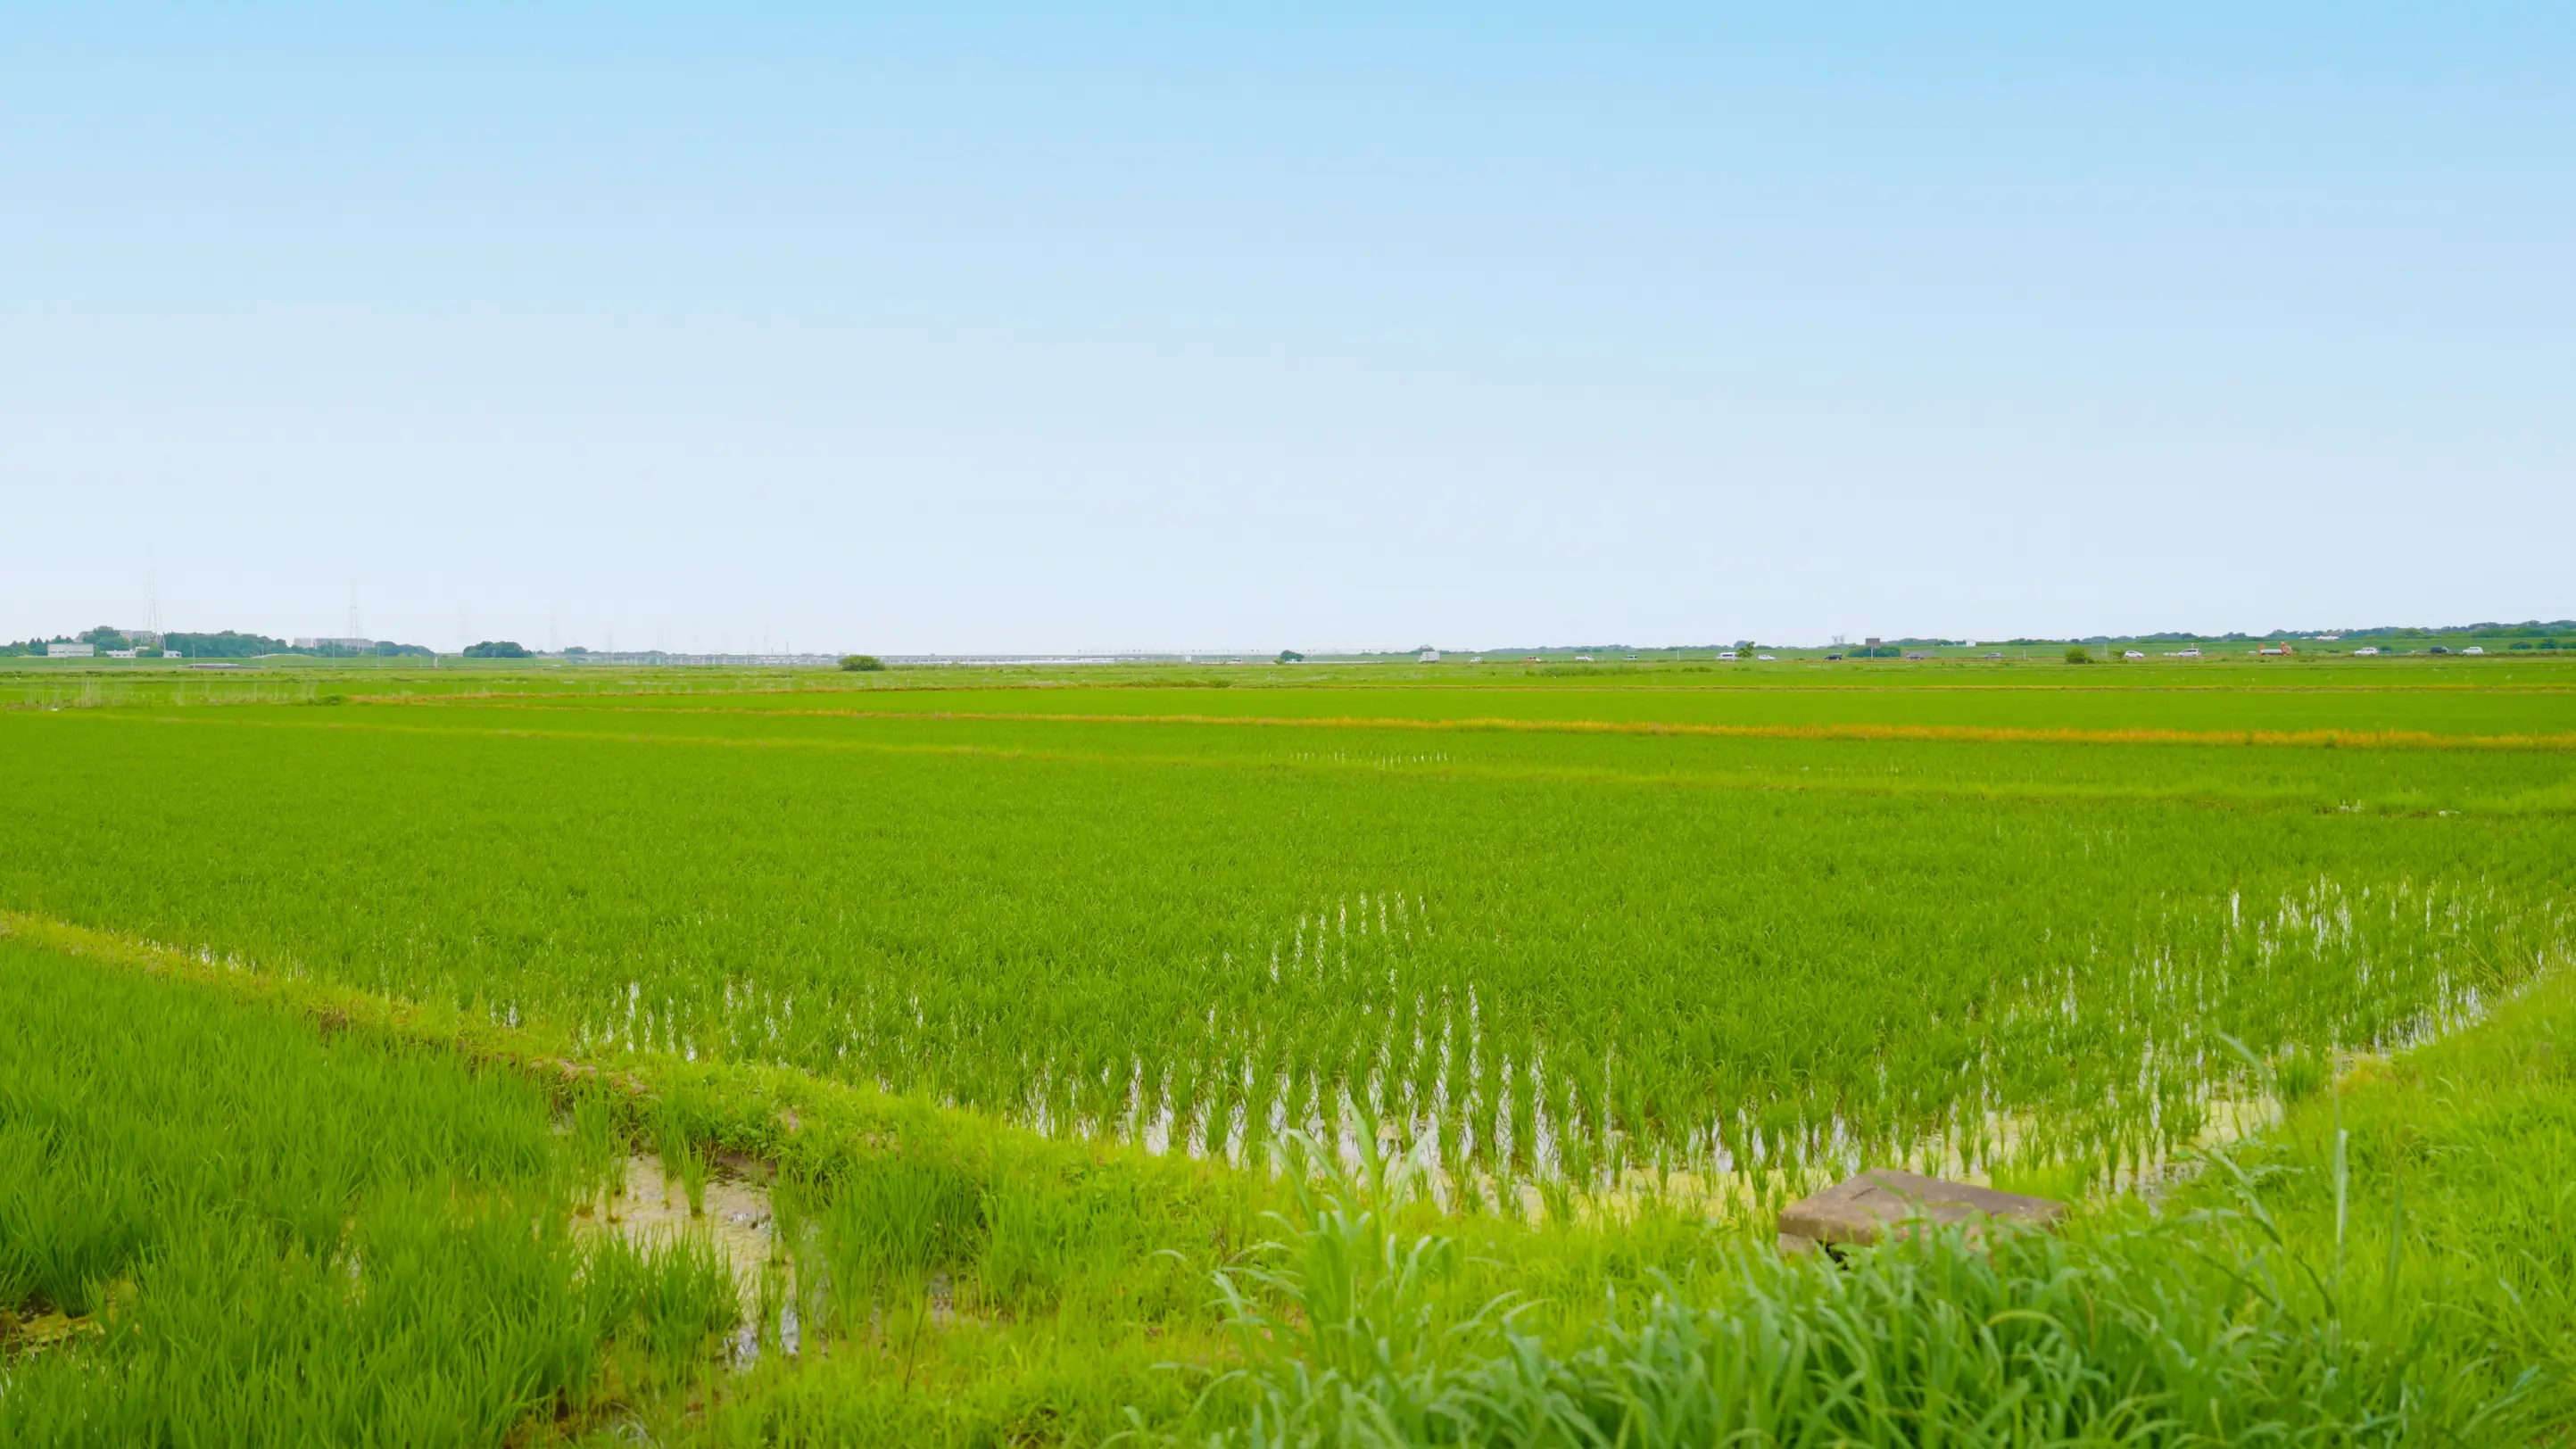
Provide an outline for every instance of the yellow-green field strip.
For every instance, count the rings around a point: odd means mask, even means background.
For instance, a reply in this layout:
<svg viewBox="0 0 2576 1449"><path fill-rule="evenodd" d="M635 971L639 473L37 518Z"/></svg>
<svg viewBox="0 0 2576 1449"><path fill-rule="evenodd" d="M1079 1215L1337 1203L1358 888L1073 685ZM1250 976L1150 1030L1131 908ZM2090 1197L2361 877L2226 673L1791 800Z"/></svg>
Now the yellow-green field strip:
<svg viewBox="0 0 2576 1449"><path fill-rule="evenodd" d="M251 720L210 714L101 716L127 723L760 750L1209 770L1293 771L1332 774L1399 772L1422 778L1671 788L1902 799L1951 798L2025 802L2122 800L2236 807L2364 808L2362 801L2327 800L2305 790L2120 783L1830 776L1810 779L1764 769L1675 772L1456 760L1386 764L1374 760L1119 752L957 742L932 743L768 735L727 736L600 730L446 727L326 720ZM2336 739L2133 732L2007 731L1898 726L1742 727L1654 724L1260 718L1193 716L958 714L882 716L850 711L671 711L674 715L733 714L748 718L833 718L863 722L1286 728L1693 738L1835 742L2337 748ZM2520 737L2371 736L2345 734L2343 748L2495 754L2576 752L2576 736ZM2559 784L2506 797L2457 801L2445 809L2479 814L2555 814L2576 811L2576 785ZM2396 813L2441 813L2429 805L2380 801L2366 807Z"/></svg>
<svg viewBox="0 0 2576 1449"><path fill-rule="evenodd" d="M1362 716L1301 716L1188 713L1097 713L994 711L918 711L896 716L905 720L1198 726L1435 732L1499 732L1825 741L2024 744L2155 745L2545 752L2576 752L2576 733L2460 735L2424 731L2351 729L2204 731L2152 728L2049 728L1858 723L1740 725L1658 721L1542 720L1497 716L1450 719ZM709 706L689 708L640 706L620 713L729 714L753 717L884 718L885 712L843 708L745 709ZM460 702L460 697L361 696L365 703L437 706ZM593 713L560 706L475 698L472 707Z"/></svg>

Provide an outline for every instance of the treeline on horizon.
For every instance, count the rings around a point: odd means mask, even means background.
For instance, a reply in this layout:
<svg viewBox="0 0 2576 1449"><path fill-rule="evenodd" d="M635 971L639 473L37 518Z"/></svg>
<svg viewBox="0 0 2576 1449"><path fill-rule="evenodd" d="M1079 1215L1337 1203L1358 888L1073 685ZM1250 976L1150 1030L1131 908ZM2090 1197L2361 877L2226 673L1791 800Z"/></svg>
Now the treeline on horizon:
<svg viewBox="0 0 2576 1449"><path fill-rule="evenodd" d="M268 655L294 655L310 657L432 657L436 652L425 646L378 639L360 649L338 644L300 648L282 639L227 630L213 633L170 632L155 636L144 630L133 636L111 626L99 626L77 634L25 639L0 646L0 656L34 656L53 644L89 644L102 651L131 648L153 650L167 656L208 659L247 658Z"/></svg>
<svg viewBox="0 0 2576 1449"><path fill-rule="evenodd" d="M2047 638L2024 636L1987 641L1915 636L1880 639L1882 650L1979 647L2056 647L2068 645L2261 643L2323 639L2344 642L2403 640L2519 640L2510 647L2545 649L2576 648L2576 619L2441 626L2389 625L2339 629L2277 629L2261 634L2233 631L2215 634L2180 631ZM336 643L302 648L276 637L234 631L133 633L102 625L77 634L33 637L0 645L0 657L40 656L51 644L89 644L101 651L128 649L194 659L236 659L275 655L311 657L434 657L441 652L423 645L373 639L361 648ZM1495 647L1451 652L1497 655L1635 652L1665 654L1758 649L1809 650L1828 648L1868 653L1861 645L1766 644L1742 639L1731 643L1642 646L1618 643ZM465 658L533 658L535 653L512 641L481 641L460 651ZM569 659L595 652L575 645L561 651ZM1304 660L1309 656L1290 651L1280 658Z"/></svg>
<svg viewBox="0 0 2576 1449"><path fill-rule="evenodd" d="M2185 631L1975 640L1937 637L1892 637L1879 640L1881 648L2038 647L2124 643L2262 643L2331 637L2343 641L2398 639L2533 639L2569 640L2569 644L2538 647L2576 647L2576 618L2553 621L2491 622L2449 626L2386 625L2363 628L2278 629L2260 634L2243 632L2199 633ZM1864 646L1769 643L1741 639L1736 642L1648 646L1618 643L1527 646L1498 646L1465 652L1493 655L1623 651L1655 653L1703 652L1716 650L1860 648Z"/></svg>

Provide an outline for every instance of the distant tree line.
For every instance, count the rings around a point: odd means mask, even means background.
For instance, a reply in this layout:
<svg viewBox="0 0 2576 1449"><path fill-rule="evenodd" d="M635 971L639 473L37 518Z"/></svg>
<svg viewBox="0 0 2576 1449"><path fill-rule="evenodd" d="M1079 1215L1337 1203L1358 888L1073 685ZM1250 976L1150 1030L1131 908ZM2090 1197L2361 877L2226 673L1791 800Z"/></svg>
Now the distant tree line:
<svg viewBox="0 0 2576 1449"><path fill-rule="evenodd" d="M188 658L225 659L293 652L287 641L260 635L225 630L213 633L174 633L164 637L168 652Z"/></svg>
<svg viewBox="0 0 2576 1449"><path fill-rule="evenodd" d="M425 646L375 640L360 648L330 646L299 648L282 639L227 630L214 632L173 632L161 636L157 649L149 633L133 636L111 626L98 626L75 635L25 639L0 646L0 656L29 656L42 654L53 644L89 644L101 653L133 649L144 655L162 654L191 659L234 659L273 655L299 655L311 657L431 657L435 652Z"/></svg>
<svg viewBox="0 0 2576 1449"><path fill-rule="evenodd" d="M299 648L281 639L226 630L213 633L172 633L165 636L165 653L193 659L249 658L265 655L297 655L311 657L431 657L435 652L424 646L377 639L361 647L334 645Z"/></svg>
<svg viewBox="0 0 2576 1449"><path fill-rule="evenodd" d="M138 648L137 644L121 631L110 626L99 626L71 636L57 635L49 639L33 638L14 642L0 647L0 656L24 656L41 654L52 644L89 644L101 652Z"/></svg>

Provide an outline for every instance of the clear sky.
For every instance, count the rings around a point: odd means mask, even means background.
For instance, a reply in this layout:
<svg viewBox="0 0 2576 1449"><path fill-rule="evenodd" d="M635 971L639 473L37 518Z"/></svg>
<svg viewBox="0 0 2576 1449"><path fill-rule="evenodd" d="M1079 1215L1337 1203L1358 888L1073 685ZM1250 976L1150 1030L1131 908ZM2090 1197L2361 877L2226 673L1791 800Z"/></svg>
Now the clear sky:
<svg viewBox="0 0 2576 1449"><path fill-rule="evenodd" d="M0 638L141 621L152 588L165 627L342 633L424 642L929 651L1531 644L2349 626L2576 614L2576 6L2167 4L2129 6L1377 7L850 6L20 7L0 29Z"/></svg>

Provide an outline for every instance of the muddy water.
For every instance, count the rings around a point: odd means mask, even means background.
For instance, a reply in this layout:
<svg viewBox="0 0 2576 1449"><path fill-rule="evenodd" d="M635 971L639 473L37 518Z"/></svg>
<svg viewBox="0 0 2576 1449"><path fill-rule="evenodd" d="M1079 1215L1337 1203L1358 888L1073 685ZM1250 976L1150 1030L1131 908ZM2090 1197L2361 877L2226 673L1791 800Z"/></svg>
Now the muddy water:
<svg viewBox="0 0 2576 1449"><path fill-rule="evenodd" d="M772 1331L790 1354L796 1351L799 1334L793 1310L792 1273L780 1263L764 1301L763 1280L778 1256L770 1193L765 1183L721 1166L709 1170L701 1197L702 1213L693 1214L682 1183L666 1176L659 1156L633 1156L627 1160L623 1193L588 1205L575 1217L576 1231L612 1232L640 1246L703 1233L725 1263L734 1281L743 1319L733 1344L734 1361L745 1366L757 1357L764 1318L777 1315Z"/></svg>
<svg viewBox="0 0 2576 1449"><path fill-rule="evenodd" d="M575 1215L575 1232L612 1232L640 1246L703 1233L725 1262L735 1284L742 1317L730 1343L732 1366L746 1369L757 1361L766 1342L793 1358L802 1351L798 1304L803 1301L794 1253L781 1252L765 1165L712 1168L701 1195L702 1213L692 1214L681 1182L666 1177L659 1156L629 1156L623 1191L585 1206ZM952 1326L963 1317L949 1272L931 1271L922 1283L924 1322L933 1327ZM868 1332L881 1334L902 1321L901 1311L878 1302L867 1307Z"/></svg>
<svg viewBox="0 0 2576 1449"><path fill-rule="evenodd" d="M710 1171L702 1196L703 1216L693 1215L681 1183L666 1178L658 1156L632 1156L627 1163L624 1194L606 1201L604 1215L597 1204L576 1221L595 1230L612 1230L636 1244L703 1229L727 1261L739 1286L749 1292L773 1254L772 1214L768 1188L734 1173Z"/></svg>

